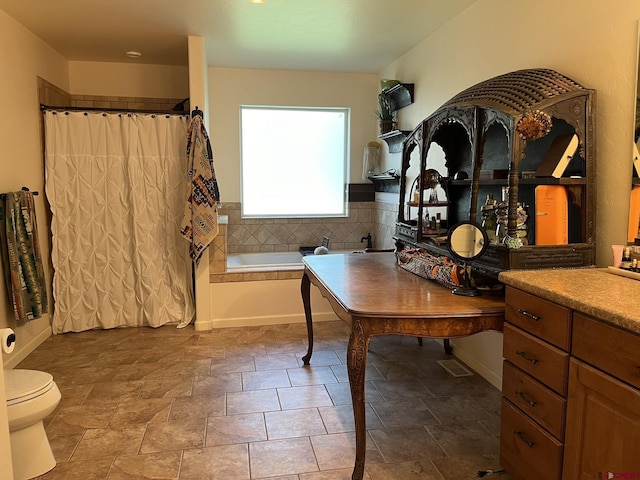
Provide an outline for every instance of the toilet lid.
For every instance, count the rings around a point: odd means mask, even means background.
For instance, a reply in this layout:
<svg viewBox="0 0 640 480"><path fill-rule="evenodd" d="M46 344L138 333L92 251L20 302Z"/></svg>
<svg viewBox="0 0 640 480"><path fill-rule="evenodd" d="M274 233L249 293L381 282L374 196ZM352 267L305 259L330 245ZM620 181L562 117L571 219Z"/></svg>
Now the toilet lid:
<svg viewBox="0 0 640 480"><path fill-rule="evenodd" d="M41 395L50 389L53 384L53 376L48 373L34 370L16 369L4 369L5 383L5 391L8 405L22 402Z"/></svg>

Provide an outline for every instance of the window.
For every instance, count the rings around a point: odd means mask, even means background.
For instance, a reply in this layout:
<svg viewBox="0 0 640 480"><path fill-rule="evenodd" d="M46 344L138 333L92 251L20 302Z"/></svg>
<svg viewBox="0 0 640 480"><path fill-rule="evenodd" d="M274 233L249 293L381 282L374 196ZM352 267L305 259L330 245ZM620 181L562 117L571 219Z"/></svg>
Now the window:
<svg viewBox="0 0 640 480"><path fill-rule="evenodd" d="M303 217L346 216L346 179L348 164L349 110L345 108L329 108L241 106L241 177L242 217Z"/></svg>

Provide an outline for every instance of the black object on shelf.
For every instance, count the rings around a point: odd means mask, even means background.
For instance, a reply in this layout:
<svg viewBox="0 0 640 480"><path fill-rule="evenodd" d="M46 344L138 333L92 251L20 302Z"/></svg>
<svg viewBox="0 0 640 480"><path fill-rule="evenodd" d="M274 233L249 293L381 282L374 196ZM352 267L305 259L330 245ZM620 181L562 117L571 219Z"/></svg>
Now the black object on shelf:
<svg viewBox="0 0 640 480"><path fill-rule="evenodd" d="M398 110L413 103L414 99L414 83L400 83L384 90L380 93L389 100L394 110Z"/></svg>
<svg viewBox="0 0 640 480"><path fill-rule="evenodd" d="M400 189L399 182L400 184L400 177L397 175L380 175L376 176L369 176L368 179L372 181L376 192L384 192L399 193Z"/></svg>

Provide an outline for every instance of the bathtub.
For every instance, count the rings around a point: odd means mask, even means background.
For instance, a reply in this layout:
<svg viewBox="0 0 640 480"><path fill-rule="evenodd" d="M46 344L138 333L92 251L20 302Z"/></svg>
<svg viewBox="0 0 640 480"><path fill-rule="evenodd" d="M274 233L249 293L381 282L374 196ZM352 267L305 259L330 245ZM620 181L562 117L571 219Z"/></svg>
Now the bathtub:
<svg viewBox="0 0 640 480"><path fill-rule="evenodd" d="M231 254L227 255L227 270L230 280L210 283L210 321L203 329L295 323L306 322L301 297L300 287L303 268L302 255L298 252L268 252L266 253L251 253ZM317 288L311 288L311 301L314 322L338 319L327 300L321 296ZM346 251L333 251L329 253L352 253L353 249ZM242 275L240 282L238 275Z"/></svg>
<svg viewBox="0 0 640 480"><path fill-rule="evenodd" d="M302 259L303 255L299 252L275 252L253 253L244 253L228 254L227 259L227 271L237 273L241 271L259 271L288 270L303 269ZM328 252L330 254L362 253L351 250L336 250Z"/></svg>
<svg viewBox="0 0 640 480"><path fill-rule="evenodd" d="M269 252L265 253L244 253L228 254L227 259L227 271L232 271L236 272L240 270L246 271L247 269L256 270L263 270L284 269L289 270L293 268L302 268L302 254L299 252Z"/></svg>

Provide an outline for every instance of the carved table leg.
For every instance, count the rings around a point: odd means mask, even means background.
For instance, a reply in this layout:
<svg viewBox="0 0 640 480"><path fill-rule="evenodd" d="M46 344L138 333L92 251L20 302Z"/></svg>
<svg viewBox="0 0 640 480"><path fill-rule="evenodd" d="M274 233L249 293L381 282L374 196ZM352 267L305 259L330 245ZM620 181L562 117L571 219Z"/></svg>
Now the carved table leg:
<svg viewBox="0 0 640 480"><path fill-rule="evenodd" d="M308 337L308 349L306 355L302 357L303 363L305 365L310 365L310 359L312 355L313 347L313 330L311 308L310 294L311 282L305 271L302 277L301 286L301 292L303 303L307 327Z"/></svg>
<svg viewBox="0 0 640 480"><path fill-rule="evenodd" d="M366 335L360 321L354 320L352 327L347 350L347 365L354 415L356 442L356 451L355 464L351 479L354 480L363 480L366 449L366 426L364 396L364 384L366 365L366 356L370 341L368 333Z"/></svg>

